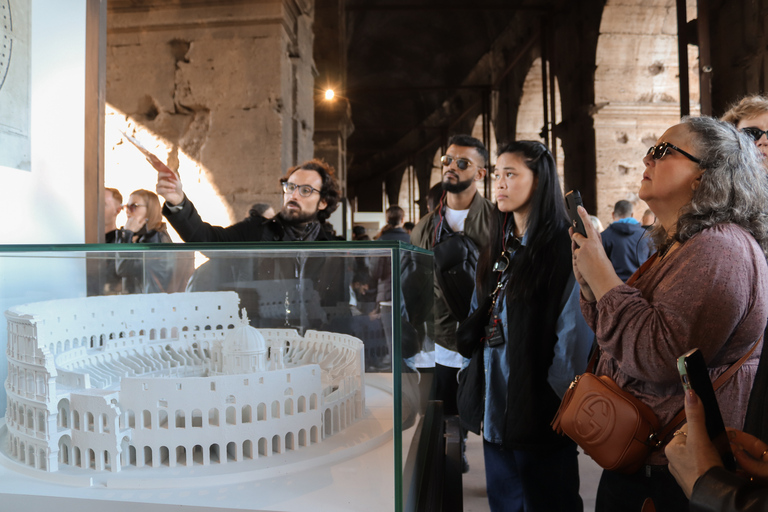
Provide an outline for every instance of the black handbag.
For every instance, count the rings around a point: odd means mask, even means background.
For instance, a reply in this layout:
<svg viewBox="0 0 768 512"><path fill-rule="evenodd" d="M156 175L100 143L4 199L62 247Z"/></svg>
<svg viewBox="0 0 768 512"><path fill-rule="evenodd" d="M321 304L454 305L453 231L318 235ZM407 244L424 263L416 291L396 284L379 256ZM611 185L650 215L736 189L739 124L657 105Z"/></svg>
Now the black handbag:
<svg viewBox="0 0 768 512"><path fill-rule="evenodd" d="M473 291L475 286L475 275L479 251L472 239L462 233L455 233L446 225L440 226L435 242L432 248L434 255L435 275L445 301L453 317L459 321L463 321L468 315Z"/></svg>
<svg viewBox="0 0 768 512"><path fill-rule="evenodd" d="M491 296L487 296L474 312L467 317L459 326L456 333L457 347L457 351L463 356L467 358L471 358L477 347L483 343L483 340L486 335L485 330L489 323L493 302Z"/></svg>

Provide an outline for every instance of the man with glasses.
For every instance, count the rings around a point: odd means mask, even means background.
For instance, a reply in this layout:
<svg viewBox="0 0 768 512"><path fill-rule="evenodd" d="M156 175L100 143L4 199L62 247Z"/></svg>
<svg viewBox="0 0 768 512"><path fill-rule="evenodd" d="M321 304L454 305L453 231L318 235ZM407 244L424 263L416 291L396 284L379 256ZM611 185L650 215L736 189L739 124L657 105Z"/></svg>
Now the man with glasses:
<svg viewBox="0 0 768 512"><path fill-rule="evenodd" d="M344 272L339 259L311 257L296 253L290 256L278 255L246 259L221 255L212 258L197 269L187 285L188 291L214 291L236 287L241 299L241 304L251 315L251 325L262 328L279 327L289 324L300 329L318 329L327 321L327 308L334 308L341 304L348 304L347 286L343 278ZM340 190L332 167L323 161L313 159L290 169L280 181L283 192L283 205L279 213L271 219L253 213L245 219L227 227L213 226L203 221L189 199L184 195L179 177L157 159L150 157L150 162L158 172L157 193L165 199L163 214L185 242L327 241L332 239L322 227L325 221L338 206ZM296 305L285 309L263 307L283 303Z"/></svg>
<svg viewBox="0 0 768 512"><path fill-rule="evenodd" d="M476 184L484 179L489 165L489 154L482 142L468 135L455 135L449 140L447 149L441 160L442 166L442 198L436 208L420 219L411 234L411 244L431 250L446 232L462 233L472 240L481 252L490 238L490 222L495 206L478 192ZM458 414L456 403L457 382L456 377L464 359L456 350L456 329L462 318L458 318L452 313L436 278L434 288L434 326L435 358L436 399L443 401L445 413L451 415ZM465 459L464 471L469 469Z"/></svg>
<svg viewBox="0 0 768 512"><path fill-rule="evenodd" d="M290 169L280 181L284 193L282 210L271 220L254 214L228 227L213 226L203 221L190 200L184 195L181 182L176 174L157 159L152 159L151 163L158 171L157 193L165 199L163 214L185 242L289 241L330 240L321 226L337 207L340 197L340 190L334 175L333 167L322 161L314 159Z"/></svg>

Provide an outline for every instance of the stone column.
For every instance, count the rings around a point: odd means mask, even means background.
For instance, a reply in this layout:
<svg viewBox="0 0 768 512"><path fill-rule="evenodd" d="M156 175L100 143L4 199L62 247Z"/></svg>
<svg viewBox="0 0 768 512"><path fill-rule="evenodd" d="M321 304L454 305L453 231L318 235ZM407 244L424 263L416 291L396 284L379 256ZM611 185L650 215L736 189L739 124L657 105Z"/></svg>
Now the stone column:
<svg viewBox="0 0 768 512"><path fill-rule="evenodd" d="M649 7L640 0L619 2L609 1L604 10L596 52L595 93L595 105L593 112L596 141L597 208L593 210L606 227L611 221L614 204L619 200L628 200L634 204L634 217L639 221L647 206L638 196L644 166L642 159L646 152L667 129L680 121L679 94L679 65L677 49L676 9L674 0L666 0ZM699 115L698 74L698 50L689 46L690 110L692 115ZM695 12L695 5L688 5L688 13Z"/></svg>
<svg viewBox="0 0 768 512"><path fill-rule="evenodd" d="M125 182L123 195L138 187L154 190L154 177L145 168L114 127L134 132L173 168L179 170L185 190L207 220L225 225L245 217L254 202L268 202L278 209L283 199L277 182L287 168L312 157L314 119L312 33L314 0L258 0L221 3L213 0L192 3L164 0L137 3L129 0L110 0L108 13L106 181L114 186ZM127 175L141 175L142 182L127 184Z"/></svg>

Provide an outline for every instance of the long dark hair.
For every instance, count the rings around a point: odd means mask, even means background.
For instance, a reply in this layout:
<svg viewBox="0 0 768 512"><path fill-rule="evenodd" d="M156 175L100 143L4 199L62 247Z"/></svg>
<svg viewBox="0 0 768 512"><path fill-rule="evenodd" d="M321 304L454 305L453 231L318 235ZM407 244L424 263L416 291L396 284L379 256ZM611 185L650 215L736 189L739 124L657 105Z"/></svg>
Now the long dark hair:
<svg viewBox="0 0 768 512"><path fill-rule="evenodd" d="M498 156L507 153L519 154L536 179L535 189L531 198L530 210L526 228L526 245L511 260L508 272L512 276L506 288L506 296L524 300L528 299L548 281L549 277L545 263L551 259L551 242L566 229L569 223L555 163L552 155L545 145L536 141L515 141L502 146L498 149ZM490 293L497 283L497 273L493 272L493 265L503 251L505 237L512 237L514 232L514 215L499 211L497 206L496 213L491 222L491 237L488 248L480 257L477 270L477 286L482 298Z"/></svg>

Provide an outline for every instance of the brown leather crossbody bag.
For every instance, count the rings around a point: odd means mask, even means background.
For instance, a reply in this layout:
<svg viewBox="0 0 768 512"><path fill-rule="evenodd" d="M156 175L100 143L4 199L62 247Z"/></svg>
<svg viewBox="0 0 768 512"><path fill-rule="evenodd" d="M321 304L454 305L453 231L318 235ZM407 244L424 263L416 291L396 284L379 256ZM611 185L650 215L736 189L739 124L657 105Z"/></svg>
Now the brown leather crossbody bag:
<svg viewBox="0 0 768 512"><path fill-rule="evenodd" d="M641 468L651 451L659 447L663 441L685 418L685 412L683 408L662 430L658 419L652 409L630 393L621 389L609 376L596 376L593 372L598 348L592 356L586 373L576 377L569 387L551 424L554 430L571 438L599 465L605 469L625 473L633 473ZM715 390L728 380L749 357L760 343L761 337L747 353L714 381L713 386Z"/></svg>

